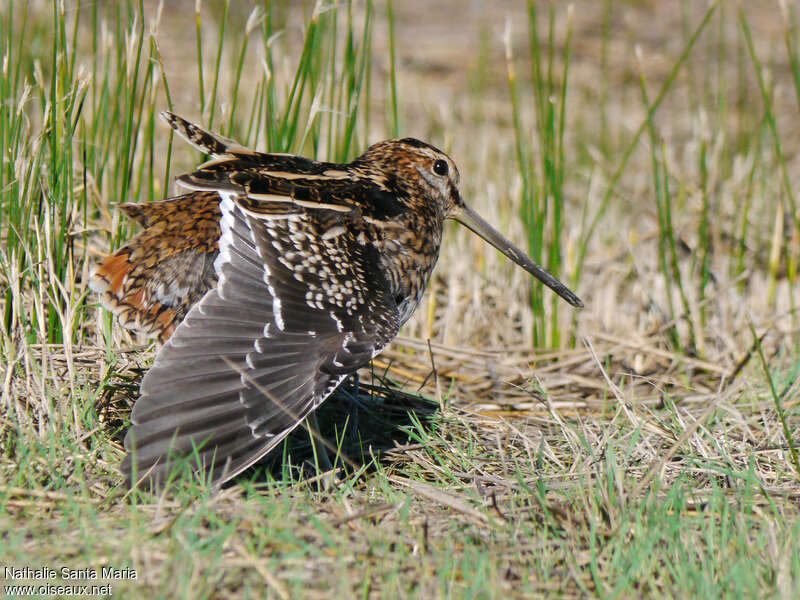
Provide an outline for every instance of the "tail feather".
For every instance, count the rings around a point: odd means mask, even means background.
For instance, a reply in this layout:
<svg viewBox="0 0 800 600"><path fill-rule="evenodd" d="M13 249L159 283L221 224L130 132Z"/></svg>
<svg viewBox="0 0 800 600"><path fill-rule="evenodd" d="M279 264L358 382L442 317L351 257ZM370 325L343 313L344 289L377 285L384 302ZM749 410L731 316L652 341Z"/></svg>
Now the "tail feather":
<svg viewBox="0 0 800 600"><path fill-rule="evenodd" d="M162 343L167 340L192 306L202 298L208 290L215 286L217 278L213 266L218 250L220 210L218 193L213 192L197 192L159 202L122 205L122 210L132 219L143 225L145 229L97 266L89 281L89 287L99 294L101 305L116 315L123 326L159 339Z"/></svg>

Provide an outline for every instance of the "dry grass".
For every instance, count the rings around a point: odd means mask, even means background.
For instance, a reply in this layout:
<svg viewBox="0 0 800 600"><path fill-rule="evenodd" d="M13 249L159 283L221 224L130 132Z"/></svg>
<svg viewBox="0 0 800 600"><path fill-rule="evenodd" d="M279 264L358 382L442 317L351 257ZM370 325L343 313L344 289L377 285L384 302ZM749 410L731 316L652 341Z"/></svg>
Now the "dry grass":
<svg viewBox="0 0 800 600"><path fill-rule="evenodd" d="M345 388L322 409L323 432L342 452L334 478L312 468L307 432L297 430L283 454L219 492L196 482L159 498L126 490L117 469L123 453L120 443L138 382L156 351L110 323L84 287L90 266L120 232L109 178L91 192L96 209L61 232L42 214L31 227L43 236L72 236L78 247L66 272L47 254L20 261L4 238L0 251L0 314L3 318L0 431L0 564L21 566L134 567L139 579L113 583L113 595L127 597L401 597L535 597L547 595L629 597L795 596L800 583L800 475L789 445L800 443L795 265L798 237L781 163L792 183L800 173L796 96L780 10L738 13L735 2L722 3L654 117L655 138L640 138L592 238L586 240L584 224L597 212L627 144L646 119L637 77L645 75L651 103L708 7L656 0L646 3L577 2L571 12L572 41L565 141L569 162L563 234L565 277L573 275L582 243L588 245L576 289L587 304L572 328L571 313L564 307L559 323L572 348L534 349L527 275L461 229L450 228L430 292L401 337L361 373L359 389ZM510 46L521 73L527 68L524 5L507 1L488 9L451 2L424 4L395 2L401 130L445 147L461 168L464 194L483 215L516 240L526 237L516 213L521 181L516 165L503 36L510 15ZM157 34L176 109L194 119L198 110L189 18L168 7ZM668 168L674 233L686 303L661 267L652 157ZM386 137L387 45L383 4L376 7L373 59L372 120L363 133L372 140ZM741 24L748 25L769 81L781 151L776 151ZM52 303L66 307L63 343L47 343L47 330L28 330L18 313L43 314ZM288 9L284 66L290 70L304 14ZM555 5L556 60L563 63L569 10ZM166 128L156 127L155 173L164 172ZM172 172L191 167L198 159L176 145ZM705 242L698 227L705 206L711 211ZM38 286L19 272L20 263L37 270ZM218 24L209 16L205 34L211 49ZM32 7L31 19L48 20L49 7ZM708 277L704 286L699 257L706 252ZM232 15L227 35L245 26Z"/></svg>

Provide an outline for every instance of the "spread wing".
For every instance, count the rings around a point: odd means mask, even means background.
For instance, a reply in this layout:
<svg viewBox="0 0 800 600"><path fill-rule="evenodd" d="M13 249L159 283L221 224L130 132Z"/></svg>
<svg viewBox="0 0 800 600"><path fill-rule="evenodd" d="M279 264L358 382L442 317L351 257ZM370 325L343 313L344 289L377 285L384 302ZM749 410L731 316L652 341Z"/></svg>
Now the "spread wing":
<svg viewBox="0 0 800 600"><path fill-rule="evenodd" d="M192 466L204 469L216 483L230 479L269 452L334 390L344 377L366 363L395 336L399 327L399 311L379 267L375 248L358 240L343 211L291 203L291 210L262 211L250 210L258 201L223 190L219 255L214 265L219 282L190 312L159 352L151 369L145 375L131 418L133 426L124 440L128 452L121 469L132 482L146 477L155 486L163 485L173 462L188 457Z"/></svg>

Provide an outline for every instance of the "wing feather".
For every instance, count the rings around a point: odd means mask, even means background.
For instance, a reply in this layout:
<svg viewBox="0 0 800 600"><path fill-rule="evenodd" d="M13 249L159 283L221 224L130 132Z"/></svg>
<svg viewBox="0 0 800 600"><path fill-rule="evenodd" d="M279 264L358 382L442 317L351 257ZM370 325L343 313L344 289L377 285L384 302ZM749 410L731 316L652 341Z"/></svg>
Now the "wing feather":
<svg viewBox="0 0 800 600"><path fill-rule="evenodd" d="M152 486L164 485L174 464L189 459L190 466L203 468L216 483L230 479L270 451L336 388L346 374L364 364L395 335L399 324L397 309L372 257L341 235L320 244L319 231L313 230L315 219L273 219L241 209L235 195L223 193L219 255L214 265L219 281L190 311L160 352L144 379L131 418L133 425L124 442L128 453L121 467L130 480L145 475ZM342 276L371 285L349 296L331 292L332 276Z"/></svg>

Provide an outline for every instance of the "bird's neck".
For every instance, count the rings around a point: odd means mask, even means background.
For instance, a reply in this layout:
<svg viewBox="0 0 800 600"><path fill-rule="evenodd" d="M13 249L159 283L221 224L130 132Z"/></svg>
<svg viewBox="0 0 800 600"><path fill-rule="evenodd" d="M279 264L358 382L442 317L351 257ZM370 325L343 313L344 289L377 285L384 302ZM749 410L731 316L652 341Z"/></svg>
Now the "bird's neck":
<svg viewBox="0 0 800 600"><path fill-rule="evenodd" d="M387 279L391 293L398 305L401 319L403 323L412 315L422 297L438 258L442 239L443 227L443 220L431 215L427 216L414 212L408 212L379 227L373 242L380 258L381 268Z"/></svg>

